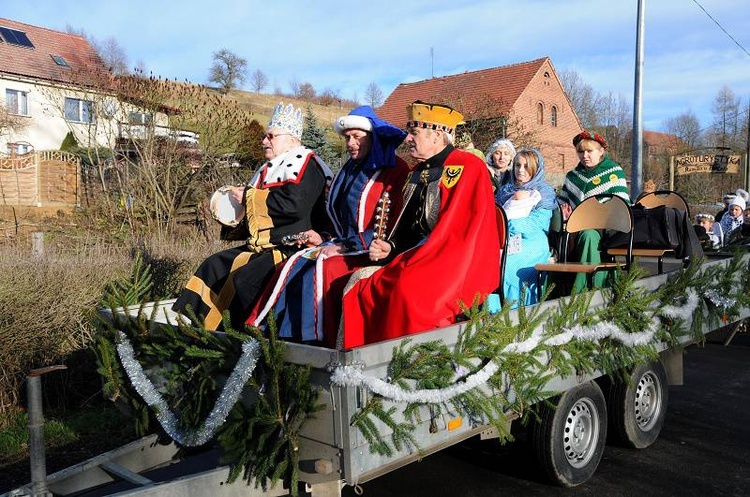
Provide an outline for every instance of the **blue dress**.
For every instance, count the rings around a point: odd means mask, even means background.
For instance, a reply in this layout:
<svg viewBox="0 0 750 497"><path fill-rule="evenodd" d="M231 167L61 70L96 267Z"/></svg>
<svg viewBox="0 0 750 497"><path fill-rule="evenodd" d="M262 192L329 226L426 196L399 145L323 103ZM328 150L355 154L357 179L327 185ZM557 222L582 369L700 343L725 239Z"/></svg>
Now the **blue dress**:
<svg viewBox="0 0 750 497"><path fill-rule="evenodd" d="M512 198L517 191L526 190L538 192L541 198L526 216L518 217L509 216L508 225L508 239L506 260L503 272L503 292L505 301L511 303L511 308L516 308L522 301L526 306L538 302L537 278L539 273L534 269L535 264L548 262L551 255L548 238L548 233L553 211L557 207L554 190L544 179L544 161L540 153L533 149L523 149L517 153L532 153L537 157L538 166L535 174L526 184L518 185L515 176L515 168L511 168L511 179L496 192L495 203L502 207Z"/></svg>
<svg viewBox="0 0 750 497"><path fill-rule="evenodd" d="M536 303L538 299L537 279L538 273L534 268L535 264L548 262L551 255L548 240L548 232L553 210L543 209L533 209L527 217L508 220L508 231L509 239L514 236L521 235L521 252L513 254L507 253L503 276L503 290L506 302L516 301L510 306L515 309L521 300L527 305Z"/></svg>

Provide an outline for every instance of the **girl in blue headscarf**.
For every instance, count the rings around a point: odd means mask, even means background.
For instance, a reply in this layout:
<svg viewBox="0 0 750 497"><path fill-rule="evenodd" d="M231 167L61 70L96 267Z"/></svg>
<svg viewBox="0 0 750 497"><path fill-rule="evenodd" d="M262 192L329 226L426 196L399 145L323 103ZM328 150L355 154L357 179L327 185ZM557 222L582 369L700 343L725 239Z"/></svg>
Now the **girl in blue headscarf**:
<svg viewBox="0 0 750 497"><path fill-rule="evenodd" d="M495 197L496 203L505 210L508 221L508 238L506 262L503 272L503 292L506 299L514 309L521 302L527 305L536 303L538 299L537 290L537 272L534 268L535 264L548 262L550 255L548 234L552 211L556 208L555 193L553 189L544 179L544 162L540 153L533 149L523 149L515 155L510 173L510 181L498 189Z"/></svg>

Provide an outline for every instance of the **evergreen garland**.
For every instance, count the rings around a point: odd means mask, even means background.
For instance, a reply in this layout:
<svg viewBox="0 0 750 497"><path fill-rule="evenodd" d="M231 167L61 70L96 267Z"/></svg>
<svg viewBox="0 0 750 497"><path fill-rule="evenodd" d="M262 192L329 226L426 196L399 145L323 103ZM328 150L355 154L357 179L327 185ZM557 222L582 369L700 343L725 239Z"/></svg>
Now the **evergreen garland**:
<svg viewBox="0 0 750 497"><path fill-rule="evenodd" d="M474 424L490 424L498 430L501 442L511 439L506 419L520 417L525 421L535 414L532 407L556 393L544 390L551 379L600 371L612 374L640 361L650 361L657 358L656 341L677 347L686 336L702 340L701 326L714 326L738 319L742 310L750 308L750 265L738 253L728 265L701 266L701 261L670 275L666 283L654 292L635 284L642 275L635 266L629 273L619 273L612 287L601 292L606 304L591 312L593 292L556 300L555 306L520 307L514 320L507 305L493 316L476 307L464 310L470 321L452 347L438 340L415 344L407 337L394 348L385 385L409 393L451 391L455 396L428 396L435 401L401 401L373 391L366 403L350 420L368 442L372 453L390 456L402 450L419 451L415 431L426 410L433 429L441 415L466 417ZM112 283L105 299L112 315L102 320L96 346L99 367L107 394L132 408L139 433L153 431L155 414L141 401L119 363L117 348L121 331L128 338L141 364L158 366L160 377L152 379L184 428L198 431L221 391L223 381L236 369L242 343L257 339L261 350L259 364L245 385L243 400L252 399L252 404L236 403L215 437L224 450L224 462L231 465L230 482L240 476L265 488L283 480L295 496L298 488L299 430L320 408L317 389L310 384L310 368L284 362L284 342L276 338L274 323L270 323L268 336L253 328L242 334L232 330L225 315L226 334L219 334L181 323L177 326L154 326L154 315L147 315L143 303L135 318L122 319L115 309L140 302L151 289L150 272L138 261L131 280ZM601 338L577 339L573 330L601 328ZM340 366L331 376L332 383L338 384L351 366ZM691 306L695 309L690 317L668 310ZM654 332L649 343L640 341L645 329ZM474 382L484 374L487 380L477 388ZM383 437L381 425L391 433ZM606 332L616 328L617 337Z"/></svg>
<svg viewBox="0 0 750 497"><path fill-rule="evenodd" d="M727 266L702 267L703 261L694 261L689 267L671 274L665 284L655 291L635 285L644 272L635 265L629 272L618 272L612 287L601 291L606 304L591 312L593 293L589 292L558 300L557 307L541 310L543 306L519 307L516 322L512 321L507 305L495 316L473 309L468 312L469 324L459 337L453 351L439 341L431 341L406 348L411 340L405 339L394 349L387 382L407 392L426 389L441 389L464 381L492 361L498 367L487 383L488 388L476 388L442 403L429 405L430 416L435 417L445 410L497 428L501 443L511 439L506 418L521 417L524 423L536 415L532 407L556 393L544 390L551 378L598 372L618 375L634 364L658 359L657 342L663 342L672 347L679 346L685 337L703 340L702 327L707 324L713 328L738 318L741 310L750 308L750 265L738 252ZM405 447L419 451L414 433L419 422L419 402L408 402L400 412L394 404L386 409L386 400L398 403L398 394L389 399L376 392L350 420L368 442L372 453L389 456ZM632 344L608 337L597 340L571 340L558 345L560 331L576 326L584 328L613 325L635 339ZM681 307L687 304L690 290L701 296L688 324L685 317L674 317L664 310L669 306ZM655 326L654 337L647 343L638 343L639 335ZM374 419L380 420L392 433L389 441L380 433ZM532 337L543 323L545 328L540 337ZM712 300L712 295L722 296L717 303ZM514 344L534 344L526 347Z"/></svg>
<svg viewBox="0 0 750 497"><path fill-rule="evenodd" d="M220 334L180 322L175 326L154 324L156 308L150 316L142 303L136 317L124 317L116 310L132 305L147 293L151 276L148 268L138 258L131 279L112 283L102 301L108 304L109 313L96 321L99 331L95 346L98 370L104 379L105 395L132 410L137 434L141 436L159 429L159 424L155 422L160 413L151 411L135 390L120 363L117 348L122 332L136 352L136 357L146 370L158 370L158 375L150 379L174 413L179 425L190 433L200 431L207 416L219 399L223 383L233 370L240 356L241 344L250 339L258 340L262 358L256 372L245 385L243 397L256 399L249 407L240 402L232 406L226 421L218 430L216 437L224 452L223 462L231 465L229 482L234 481L241 473L248 484L252 479L264 489L281 480L288 484L292 495L298 495L298 430L320 407L317 402L318 392L310 383L310 367L284 363L284 342L276 339L273 331L267 339L258 329L248 328L248 335L232 331L227 314L224 318L226 333Z"/></svg>

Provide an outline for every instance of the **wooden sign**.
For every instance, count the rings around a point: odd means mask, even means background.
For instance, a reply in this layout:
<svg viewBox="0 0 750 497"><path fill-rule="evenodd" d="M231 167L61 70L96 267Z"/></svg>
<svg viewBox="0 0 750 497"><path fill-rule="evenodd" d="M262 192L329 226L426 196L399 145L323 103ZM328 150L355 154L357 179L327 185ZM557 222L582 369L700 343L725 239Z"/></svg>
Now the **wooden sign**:
<svg viewBox="0 0 750 497"><path fill-rule="evenodd" d="M685 155L675 157L675 175L686 175L696 173L724 173L735 174L739 173L741 161L740 155L727 155L706 154L702 155Z"/></svg>

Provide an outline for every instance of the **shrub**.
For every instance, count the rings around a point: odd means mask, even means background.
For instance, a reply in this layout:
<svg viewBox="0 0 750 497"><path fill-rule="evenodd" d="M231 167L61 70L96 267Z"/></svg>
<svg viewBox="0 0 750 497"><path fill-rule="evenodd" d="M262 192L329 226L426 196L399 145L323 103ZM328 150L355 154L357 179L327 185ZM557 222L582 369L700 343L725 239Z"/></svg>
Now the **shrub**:
<svg viewBox="0 0 750 497"><path fill-rule="evenodd" d="M113 281L131 275L137 254L150 266L155 282L150 299L172 298L179 292L198 263L216 248L196 237L166 242L143 241L126 243L114 248L101 242L91 245L61 248L53 240L45 241L45 257L37 257L6 247L0 247L0 312L0 390L0 427L5 413L19 405L21 389L26 373L33 368L73 361L78 370L87 369L77 361L94 361L88 354L79 354L73 359L75 352L85 351L92 344L95 331L91 321L105 287Z"/></svg>

